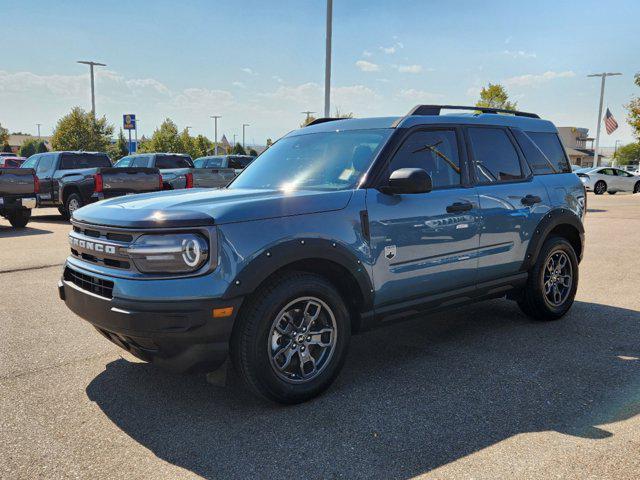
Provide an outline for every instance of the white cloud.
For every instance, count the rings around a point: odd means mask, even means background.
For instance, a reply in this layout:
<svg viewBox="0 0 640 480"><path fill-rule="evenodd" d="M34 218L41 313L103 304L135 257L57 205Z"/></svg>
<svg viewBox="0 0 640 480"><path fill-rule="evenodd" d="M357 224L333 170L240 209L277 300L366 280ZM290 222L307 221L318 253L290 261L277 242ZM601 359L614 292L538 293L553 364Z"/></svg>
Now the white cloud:
<svg viewBox="0 0 640 480"><path fill-rule="evenodd" d="M375 72L380 70L380 66L376 64L365 60L359 60L355 62L356 67L358 67L361 71L368 72Z"/></svg>
<svg viewBox="0 0 640 480"><path fill-rule="evenodd" d="M514 51L510 50L504 50L502 53L505 55L510 56L514 58L536 58L537 54L534 52L528 52L521 50Z"/></svg>
<svg viewBox="0 0 640 480"><path fill-rule="evenodd" d="M417 102L433 101L438 100L445 97L444 95L427 91L415 89L404 89L397 93L397 97L408 100L411 100Z"/></svg>
<svg viewBox="0 0 640 480"><path fill-rule="evenodd" d="M181 93L172 98L172 103L175 107L200 110L205 109L209 109L225 107L231 107L234 103L234 97L230 92L216 89L212 90L204 88L187 88Z"/></svg>
<svg viewBox="0 0 640 480"><path fill-rule="evenodd" d="M466 95L470 97L479 97L481 91L481 87L477 86L471 86L473 87L469 87L466 92Z"/></svg>
<svg viewBox="0 0 640 480"><path fill-rule="evenodd" d="M245 67L240 70L250 75L254 75L256 74L252 69L248 67Z"/></svg>
<svg viewBox="0 0 640 480"><path fill-rule="evenodd" d="M527 87L536 86L558 78L569 78L575 76L575 72L571 71L556 72L554 71L548 71L541 74L527 74L508 78L503 81L506 86Z"/></svg>
<svg viewBox="0 0 640 480"><path fill-rule="evenodd" d="M509 44L511 43L513 37L511 36L510 36L505 39L504 43L508 45Z"/></svg>
<svg viewBox="0 0 640 480"><path fill-rule="evenodd" d="M283 83L283 79L280 77L276 75L272 76L272 79L279 83Z"/></svg>
<svg viewBox="0 0 640 480"><path fill-rule="evenodd" d="M363 56L366 57L370 57L374 54L370 51L366 50L365 49L362 53Z"/></svg>
<svg viewBox="0 0 640 480"><path fill-rule="evenodd" d="M376 79L376 81L384 83L388 83L389 81L389 79L385 78L380 78Z"/></svg>
<svg viewBox="0 0 640 480"><path fill-rule="evenodd" d="M246 85L242 82L238 81L234 81L233 83L232 81L232 85L239 88L246 88Z"/></svg>
<svg viewBox="0 0 640 480"><path fill-rule="evenodd" d="M381 46L379 47L380 51L381 51L386 54L393 54L396 52L396 48L395 46L387 47L383 47Z"/></svg>
<svg viewBox="0 0 640 480"><path fill-rule="evenodd" d="M423 71L423 67L422 66L417 64L412 64L414 65L399 65L397 66L397 70L402 73L410 73L415 74L419 73Z"/></svg>

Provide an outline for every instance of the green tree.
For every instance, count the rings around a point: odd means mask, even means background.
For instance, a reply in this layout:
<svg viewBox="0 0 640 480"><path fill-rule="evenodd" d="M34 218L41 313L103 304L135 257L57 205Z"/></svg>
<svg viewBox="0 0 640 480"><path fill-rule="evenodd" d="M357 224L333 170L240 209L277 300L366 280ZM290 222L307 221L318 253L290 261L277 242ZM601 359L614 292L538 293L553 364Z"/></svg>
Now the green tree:
<svg viewBox="0 0 640 480"><path fill-rule="evenodd" d="M616 165L628 165L635 162L640 160L640 141L635 143L631 143L618 148L614 155Z"/></svg>
<svg viewBox="0 0 640 480"><path fill-rule="evenodd" d="M3 145L8 143L9 133L7 129L5 128L0 124L0 144L2 144Z"/></svg>
<svg viewBox="0 0 640 480"><path fill-rule="evenodd" d="M39 140L36 147L36 153L44 153L48 151L48 149L45 143L46 142Z"/></svg>
<svg viewBox="0 0 640 480"><path fill-rule="evenodd" d="M271 138L267 138L266 143L266 148L270 148L273 144L274 143Z"/></svg>
<svg viewBox="0 0 640 480"><path fill-rule="evenodd" d="M248 153L249 155L253 156L257 156L258 154L256 150L252 148L251 148Z"/></svg>
<svg viewBox="0 0 640 480"><path fill-rule="evenodd" d="M630 103L625 106L628 111L627 121L632 128L634 132L634 136L640 141L640 97L633 97ZM634 77L634 83L640 88L640 73L636 73Z"/></svg>
<svg viewBox="0 0 640 480"><path fill-rule="evenodd" d="M113 133L113 126L108 124L105 116L96 120L93 114L85 111L79 107L74 107L71 112L63 117L58 121L51 140L51 145L54 150L74 150L97 151L106 152L110 144L110 140Z"/></svg>
<svg viewBox="0 0 640 480"><path fill-rule="evenodd" d="M125 156L129 154L128 147L128 142L124 134L122 128L119 131L118 137L115 143L110 145L108 152L109 157L110 157L113 163Z"/></svg>
<svg viewBox="0 0 640 480"><path fill-rule="evenodd" d="M196 158L209 155L213 152L214 148L213 142L203 135L199 135L195 137L194 147L195 145L195 150L194 154L192 158ZM221 152L221 148L219 145L218 151Z"/></svg>
<svg viewBox="0 0 640 480"><path fill-rule="evenodd" d="M8 143L9 142L5 142L2 147L2 152L10 153L13 151Z"/></svg>
<svg viewBox="0 0 640 480"><path fill-rule="evenodd" d="M140 152L163 152L184 153L184 149L177 126L171 119L167 118L154 132L151 138L147 140L147 138L140 146Z"/></svg>
<svg viewBox="0 0 640 480"><path fill-rule="evenodd" d="M508 99L508 95L505 89L502 85L489 83L488 87L483 87L480 93L480 99L477 101L476 106L502 109L509 110L516 110L517 106L517 102L510 102Z"/></svg>
<svg viewBox="0 0 640 480"><path fill-rule="evenodd" d="M23 142L20 148L19 153L20 156L27 158L36 153L37 153L38 142L37 139L32 138Z"/></svg>
<svg viewBox="0 0 640 480"><path fill-rule="evenodd" d="M245 150L240 143L236 143L231 152L231 154L242 155L246 155L246 151Z"/></svg>
<svg viewBox="0 0 640 480"><path fill-rule="evenodd" d="M354 118L354 116L353 112L344 112L338 107L336 107L334 114L334 118L342 118L347 119Z"/></svg>
<svg viewBox="0 0 640 480"><path fill-rule="evenodd" d="M300 125L300 128L302 128L306 126L310 123L316 120L316 117L312 115L308 115L305 119Z"/></svg>

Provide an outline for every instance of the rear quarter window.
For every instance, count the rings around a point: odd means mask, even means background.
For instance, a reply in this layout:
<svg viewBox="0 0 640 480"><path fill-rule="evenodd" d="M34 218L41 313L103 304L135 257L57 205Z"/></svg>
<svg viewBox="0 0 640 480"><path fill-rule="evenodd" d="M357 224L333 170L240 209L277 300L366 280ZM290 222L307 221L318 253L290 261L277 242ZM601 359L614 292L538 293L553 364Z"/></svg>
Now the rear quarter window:
<svg viewBox="0 0 640 480"><path fill-rule="evenodd" d="M536 144L555 168L556 172L550 171L538 172L534 169L534 174L559 173L567 173L571 172L571 168L565 153L565 151L557 134L553 133L533 132L525 132Z"/></svg>

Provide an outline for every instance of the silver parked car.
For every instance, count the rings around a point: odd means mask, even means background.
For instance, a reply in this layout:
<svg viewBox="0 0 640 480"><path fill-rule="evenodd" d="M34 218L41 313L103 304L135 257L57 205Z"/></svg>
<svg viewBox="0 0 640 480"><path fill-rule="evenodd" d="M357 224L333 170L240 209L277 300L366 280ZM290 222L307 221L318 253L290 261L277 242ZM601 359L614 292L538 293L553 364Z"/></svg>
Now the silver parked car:
<svg viewBox="0 0 640 480"><path fill-rule="evenodd" d="M608 167L589 167L575 171L587 190L592 191L597 195L603 194L606 192L610 194L614 194L620 191L627 192L640 193L640 178L637 176L618 168Z"/></svg>

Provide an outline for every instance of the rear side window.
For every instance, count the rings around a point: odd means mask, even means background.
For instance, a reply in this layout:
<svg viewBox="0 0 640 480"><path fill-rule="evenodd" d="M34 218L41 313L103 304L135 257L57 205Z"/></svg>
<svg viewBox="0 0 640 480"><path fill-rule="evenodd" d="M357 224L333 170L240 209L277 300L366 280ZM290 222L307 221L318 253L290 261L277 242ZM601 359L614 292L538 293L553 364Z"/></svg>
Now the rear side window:
<svg viewBox="0 0 640 480"><path fill-rule="evenodd" d="M147 167L149 161L149 157L147 156L141 156L139 157L133 157L133 160L131 164L132 167Z"/></svg>
<svg viewBox="0 0 640 480"><path fill-rule="evenodd" d="M65 170L88 168L105 167L111 167L111 162L106 154L100 155L77 153L67 153L61 155L60 169Z"/></svg>
<svg viewBox="0 0 640 480"><path fill-rule="evenodd" d="M217 157L219 158L212 158L207 161L207 167L222 167L223 165L223 158Z"/></svg>
<svg viewBox="0 0 640 480"><path fill-rule="evenodd" d="M161 156L157 156L156 159L155 167L159 169L191 168L194 167L190 158L184 156L172 155L163 155Z"/></svg>
<svg viewBox="0 0 640 480"><path fill-rule="evenodd" d="M512 131L525 156L528 163L532 170L534 175L543 175L556 173L560 173L547 157L528 135L522 131L514 128Z"/></svg>
<svg viewBox="0 0 640 480"><path fill-rule="evenodd" d="M474 157L476 176L479 183L485 184L518 180L524 177L518 154L505 130L496 128L478 128L472 127L468 130Z"/></svg>
<svg viewBox="0 0 640 480"><path fill-rule="evenodd" d="M559 173L567 173L571 172L571 168L565 154L564 149L558 136L554 133L527 132L527 134L536 144L554 166L555 170Z"/></svg>
<svg viewBox="0 0 640 480"><path fill-rule="evenodd" d="M194 161L194 166L197 168L204 168L206 160L207 159L198 159Z"/></svg>
<svg viewBox="0 0 640 480"><path fill-rule="evenodd" d="M50 154L48 155L43 156L38 164L36 171L37 174L43 174L47 172L49 172L53 164L54 156Z"/></svg>
<svg viewBox="0 0 640 480"><path fill-rule="evenodd" d="M229 157L229 162L228 160L229 168L239 169L243 169L254 159L251 157Z"/></svg>
<svg viewBox="0 0 640 480"><path fill-rule="evenodd" d="M452 130L429 130L414 132L403 144L394 157L389 167L389 173L402 168L420 168L425 170L431 175L433 188L439 188L457 186L461 183L459 158L456 132Z"/></svg>
<svg viewBox="0 0 640 480"><path fill-rule="evenodd" d="M118 168L128 167L130 166L132 161L132 157L125 157L121 159L114 165L114 166Z"/></svg>
<svg viewBox="0 0 640 480"><path fill-rule="evenodd" d="M34 168L35 165L40 157L41 156L32 156L24 162L21 166L20 168Z"/></svg>

